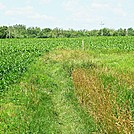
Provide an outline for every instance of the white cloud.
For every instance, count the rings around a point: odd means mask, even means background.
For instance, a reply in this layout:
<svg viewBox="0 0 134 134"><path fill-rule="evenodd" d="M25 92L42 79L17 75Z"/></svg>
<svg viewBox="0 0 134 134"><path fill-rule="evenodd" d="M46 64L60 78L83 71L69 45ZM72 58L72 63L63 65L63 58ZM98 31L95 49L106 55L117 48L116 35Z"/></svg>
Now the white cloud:
<svg viewBox="0 0 134 134"><path fill-rule="evenodd" d="M6 8L6 6L2 3L0 3L0 10L2 10Z"/></svg>
<svg viewBox="0 0 134 134"><path fill-rule="evenodd" d="M30 22L35 25L38 24L40 24L45 22L49 23L48 22L52 23L50 22L55 22L56 20L56 18L52 16L49 15L49 16L45 14L37 12L32 6L28 6L26 7L16 8L10 9L5 12L5 15L9 17L9 18L15 22L19 23L22 22L20 23L24 22L23 23L27 22L25 23L30 23Z"/></svg>
<svg viewBox="0 0 134 134"><path fill-rule="evenodd" d="M108 15L112 16L110 15L115 15L116 16L117 14L118 18L120 16L121 17L126 16L126 12L123 8L121 2L117 2L115 5L112 1L112 4L109 0L109 2L105 3L107 2L103 3L105 2L93 2L91 6L92 8L98 12L104 12L106 14L107 13L112 13Z"/></svg>
<svg viewBox="0 0 134 134"><path fill-rule="evenodd" d="M48 16L44 14L34 13L36 14L32 14L27 17L30 19L40 21L45 21L46 20L53 21L57 18L50 16Z"/></svg>
<svg viewBox="0 0 134 134"><path fill-rule="evenodd" d="M93 9L98 7L98 5L90 5L92 4L88 2L86 3L80 4L82 3L78 0L75 1L71 0L67 0L69 1L65 1L63 4L64 8L68 13L69 10L70 14L70 17L67 19L73 20L79 22L77 21L81 22L90 23L97 21L99 21L101 17L96 15L96 11L98 11L98 9L96 10Z"/></svg>
<svg viewBox="0 0 134 134"><path fill-rule="evenodd" d="M28 7L15 8L8 10L4 13L6 14L4 15L16 17L17 16L24 17L25 15L26 18L33 19L46 18L44 19L50 18L46 16L48 15L39 14L38 12L34 11L34 8L30 6L26 6Z"/></svg>
<svg viewBox="0 0 134 134"><path fill-rule="evenodd" d="M100 9L104 9L109 8L109 4L105 3L92 3L91 6L91 8Z"/></svg>
<svg viewBox="0 0 134 134"><path fill-rule="evenodd" d="M127 13L121 8L114 8L113 11L113 13L117 15L118 16L122 17L126 17L127 15Z"/></svg>
<svg viewBox="0 0 134 134"><path fill-rule="evenodd" d="M31 4L35 2L38 4L38 3L41 4L48 4L52 2L52 0L33 0L35 1L31 0L26 0L24 1L28 4Z"/></svg>
<svg viewBox="0 0 134 134"><path fill-rule="evenodd" d="M122 4L118 3L116 5L109 1L106 2L101 0L99 1L95 0L91 3L92 2L85 2L81 3L79 0L73 1L75 0L67 0L69 1L65 1L63 4L65 10L70 12L70 15L68 19L76 21L79 21L87 23L94 23L92 22L99 23L100 21L107 20L108 20L110 16L116 17L114 16L120 17L124 17L126 16L126 12L125 11L121 5Z"/></svg>
<svg viewBox="0 0 134 134"><path fill-rule="evenodd" d="M50 0L38 0L44 3L48 3L52 1Z"/></svg>
<svg viewBox="0 0 134 134"><path fill-rule="evenodd" d="M33 13L33 7L29 6L25 7L17 8L10 9L5 12L5 15L9 16L13 16L24 15L28 15Z"/></svg>
<svg viewBox="0 0 134 134"><path fill-rule="evenodd" d="M80 8L80 4L79 0L74 0L76 1L72 0L67 0L63 2L63 6L65 10L73 12L79 10Z"/></svg>

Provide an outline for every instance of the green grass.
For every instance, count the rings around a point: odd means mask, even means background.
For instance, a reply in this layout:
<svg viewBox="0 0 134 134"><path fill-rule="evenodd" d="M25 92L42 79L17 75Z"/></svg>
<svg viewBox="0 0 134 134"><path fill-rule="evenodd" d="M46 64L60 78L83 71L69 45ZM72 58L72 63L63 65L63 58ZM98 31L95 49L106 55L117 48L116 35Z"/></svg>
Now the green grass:
<svg viewBox="0 0 134 134"><path fill-rule="evenodd" d="M93 121L92 117L88 116L86 112L78 105L77 99L74 93L72 80L67 70L71 68L65 69L63 66L65 62L55 61L52 56L56 52L52 52L45 55L38 59L38 61L31 65L25 75L21 78L20 82L9 87L9 90L5 92L1 99L0 108L1 106L1 116L0 129L2 134L9 133L7 134L14 133L43 133L49 134L55 133L59 134L60 133L64 134L83 133L90 133L95 131L95 125Z"/></svg>
<svg viewBox="0 0 134 134"><path fill-rule="evenodd" d="M129 118L126 113L127 123L128 127L127 130L131 129L131 126L128 122L134 120L134 60L134 53L134 38L130 37L94 37L84 39L85 47L85 51L81 46L82 38L78 39L49 39L47 40L39 39L9 40L2 40L0 46L2 54L2 59L0 59L0 65L2 65L0 71L0 78L2 78L0 89L0 133L5 134L23 133L60 134L77 134L104 133L108 130L112 133L116 125L111 126L104 123L110 123L106 120L102 120L103 124L99 119L97 123L95 116L92 115L92 109L88 106L91 106L89 101L92 97L91 94L96 96L95 102L102 102L103 99L106 100L101 107L96 103L97 109L102 110L107 115L107 109L105 112L105 104L114 102L117 106L122 112L114 114L110 111L114 116L106 116L110 119L117 118L118 122L122 123L125 118L125 114L123 113L128 107L128 113L132 119ZM76 78L78 77L80 81L75 85L74 80L72 76L73 72L76 72ZM85 92L77 92L77 84L83 86L79 88ZM92 88L96 88L95 92L87 92ZM122 133L126 131L119 124ZM123 115L123 118L118 119L117 115ZM93 85L87 85L92 81ZM98 87L99 83L103 88ZM101 91L102 96L98 95ZM82 88L86 86L86 90ZM109 106L111 109L115 107ZM102 100L97 100L100 97ZM116 97L112 96L116 94ZM121 132L117 130L117 132Z"/></svg>

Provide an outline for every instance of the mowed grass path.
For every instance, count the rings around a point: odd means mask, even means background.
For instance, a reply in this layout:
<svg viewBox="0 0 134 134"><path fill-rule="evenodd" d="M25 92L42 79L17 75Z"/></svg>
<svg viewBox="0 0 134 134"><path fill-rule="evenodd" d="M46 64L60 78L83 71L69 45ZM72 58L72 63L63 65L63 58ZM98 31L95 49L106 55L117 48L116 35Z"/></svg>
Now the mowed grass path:
<svg viewBox="0 0 134 134"><path fill-rule="evenodd" d="M18 84L11 85L8 91L5 91L0 101L0 134L19 134L23 133L42 134L79 134L83 133L84 134L88 134L96 131L96 128L92 118L82 109L78 102L74 93L74 88L71 76L72 62L76 62L77 59L70 58L72 54L71 50L57 50L46 54L38 59L35 63L33 63ZM80 59L81 56L77 57L77 51L76 53L76 58Z"/></svg>

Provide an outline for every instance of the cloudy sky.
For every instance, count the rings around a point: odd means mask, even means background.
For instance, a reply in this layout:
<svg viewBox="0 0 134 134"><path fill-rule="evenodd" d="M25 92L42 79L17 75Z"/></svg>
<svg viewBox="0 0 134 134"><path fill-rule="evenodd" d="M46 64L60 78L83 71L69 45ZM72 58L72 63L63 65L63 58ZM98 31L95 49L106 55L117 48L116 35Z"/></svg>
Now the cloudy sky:
<svg viewBox="0 0 134 134"><path fill-rule="evenodd" d="M0 26L3 25L23 24L27 26L27 27L32 26L38 26L42 28L46 27L53 28L57 27L60 28L67 29L71 28L76 29L98 29L102 27L105 27L117 29L121 27L124 28L133 27L134 29L134 0L0 0ZM106 25L101 26L101 22L102 22Z"/></svg>

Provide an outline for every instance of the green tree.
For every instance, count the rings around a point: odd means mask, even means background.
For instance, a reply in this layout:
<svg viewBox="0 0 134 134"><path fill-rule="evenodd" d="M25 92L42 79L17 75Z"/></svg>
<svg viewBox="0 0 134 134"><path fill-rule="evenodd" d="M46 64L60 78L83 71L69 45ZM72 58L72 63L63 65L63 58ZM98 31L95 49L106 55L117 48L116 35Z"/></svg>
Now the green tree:
<svg viewBox="0 0 134 134"><path fill-rule="evenodd" d="M128 28L127 31L128 36L134 36L134 32L133 28Z"/></svg>
<svg viewBox="0 0 134 134"><path fill-rule="evenodd" d="M110 36L110 30L107 28L103 28L103 36Z"/></svg>
<svg viewBox="0 0 134 134"><path fill-rule="evenodd" d="M51 38L52 36L51 30L52 31L50 28L45 28L41 30L40 35L41 38Z"/></svg>
<svg viewBox="0 0 134 134"><path fill-rule="evenodd" d="M90 36L97 36L99 31L97 30L91 30L89 33Z"/></svg>
<svg viewBox="0 0 134 134"><path fill-rule="evenodd" d="M0 29L0 38L6 38L7 36L8 31L8 27L6 26L1 26Z"/></svg>
<svg viewBox="0 0 134 134"><path fill-rule="evenodd" d="M98 35L101 36L110 36L110 29L106 28L102 28L104 29L100 29L98 32Z"/></svg>
<svg viewBox="0 0 134 134"><path fill-rule="evenodd" d="M38 27L31 27L27 28L27 36L30 38L37 38L35 37L39 38L41 34L41 29Z"/></svg>
<svg viewBox="0 0 134 134"><path fill-rule="evenodd" d="M19 25L15 24L17 25L13 25L11 33L12 31L15 38L22 38L26 37L26 26L25 25L17 24Z"/></svg>
<svg viewBox="0 0 134 134"><path fill-rule="evenodd" d="M126 29L123 29L121 28L117 30L119 36L126 36Z"/></svg>

